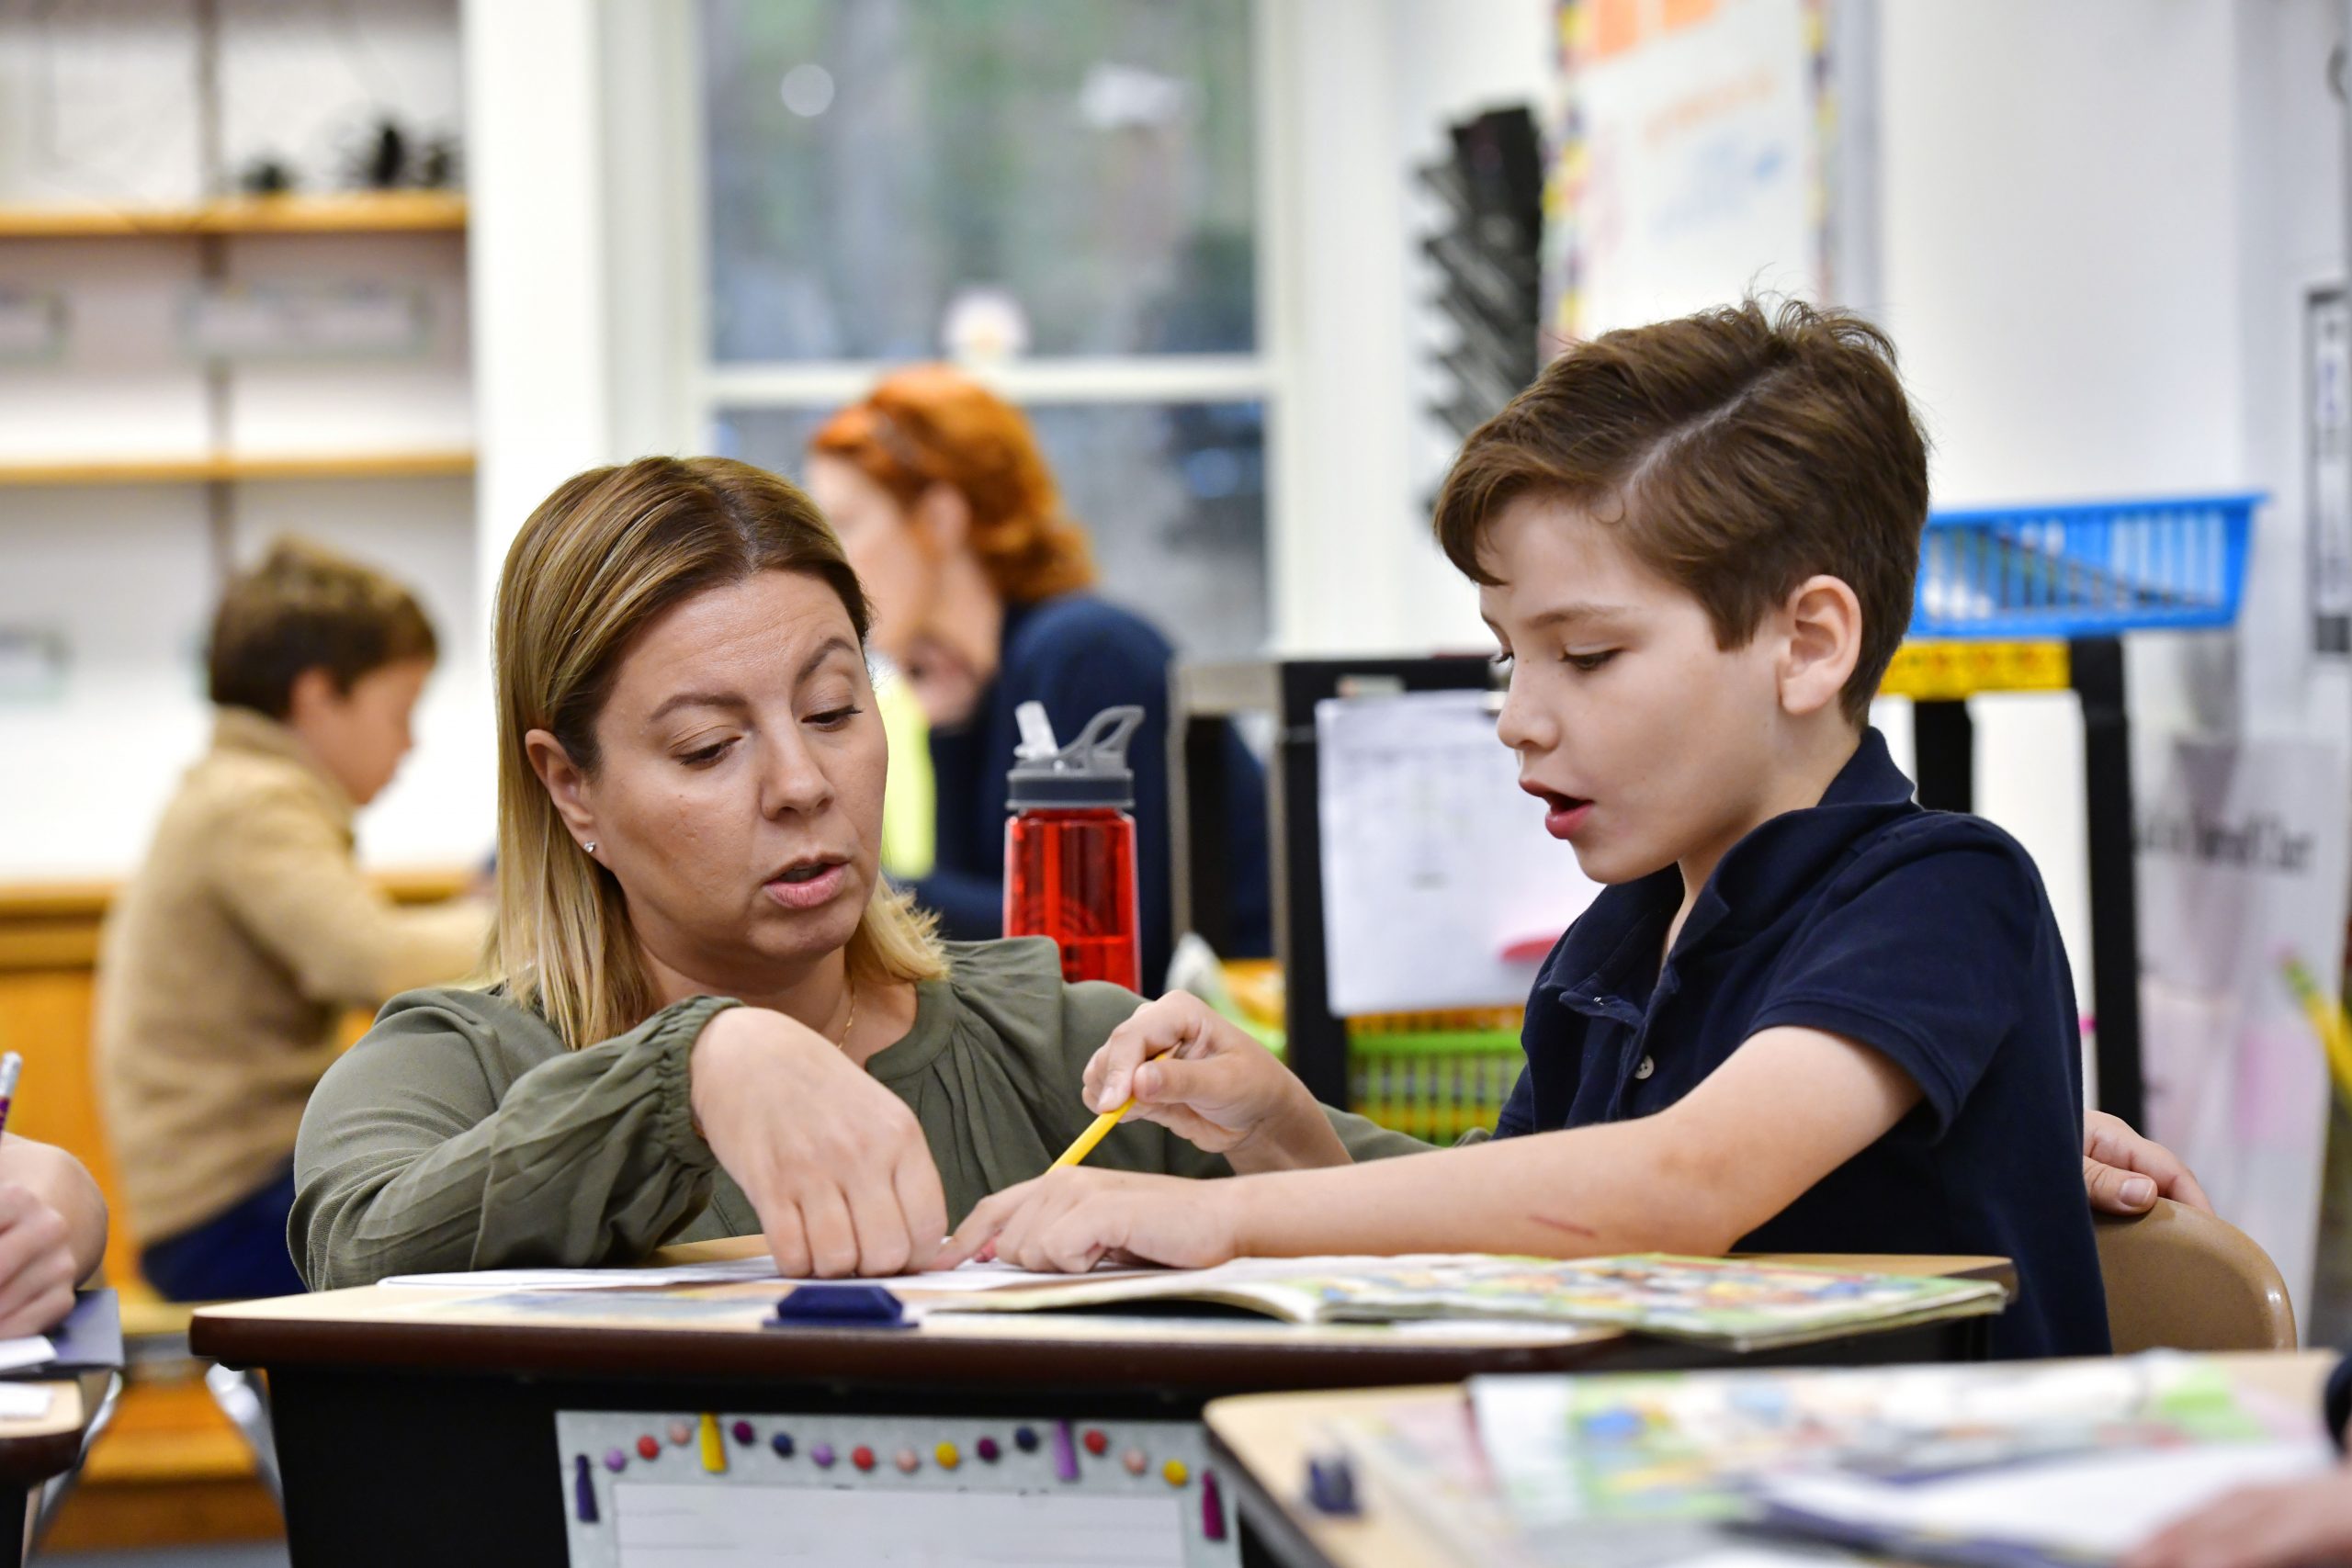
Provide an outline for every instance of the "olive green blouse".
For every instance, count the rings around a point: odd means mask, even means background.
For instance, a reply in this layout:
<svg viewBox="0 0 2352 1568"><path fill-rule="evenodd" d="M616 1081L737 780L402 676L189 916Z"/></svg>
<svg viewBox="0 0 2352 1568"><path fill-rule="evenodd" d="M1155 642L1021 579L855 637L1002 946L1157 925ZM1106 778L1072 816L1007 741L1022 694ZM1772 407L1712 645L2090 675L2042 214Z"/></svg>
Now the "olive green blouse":
<svg viewBox="0 0 2352 1568"><path fill-rule="evenodd" d="M368 1034L324 1075L300 1122L288 1246L312 1290L371 1283L390 1274L521 1266L587 1266L632 1261L664 1242L759 1234L752 1206L692 1128L687 1053L706 1021L731 1000L696 997L666 1008L619 1037L569 1052L541 1015L494 991L439 988L409 992L389 1002ZM915 1111L939 1171L952 1224L989 1193L1038 1175L1092 1119L1080 1091L1085 1062L1141 999L1109 984L1066 984L1048 940L949 944L950 978L922 984L910 1032L870 1058L866 1069ZM1102 1168L1198 1177L1230 1175L1229 1165L1149 1122L1119 1125L1089 1159ZM1344 1112L1328 1113L1356 1159L1425 1151L1430 1146Z"/></svg>

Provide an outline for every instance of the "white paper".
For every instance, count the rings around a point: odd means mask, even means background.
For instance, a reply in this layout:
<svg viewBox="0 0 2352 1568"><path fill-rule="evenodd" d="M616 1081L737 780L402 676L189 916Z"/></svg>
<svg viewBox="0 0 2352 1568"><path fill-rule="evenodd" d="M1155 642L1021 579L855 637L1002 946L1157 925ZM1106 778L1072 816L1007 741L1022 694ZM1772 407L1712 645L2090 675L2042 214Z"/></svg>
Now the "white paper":
<svg viewBox="0 0 2352 1568"><path fill-rule="evenodd" d="M1482 1344L1543 1346L1559 1344L1564 1337L1582 1332L1577 1325L1564 1322L1500 1318L1441 1317L1423 1319L1408 1319L1374 1325L1387 1337Z"/></svg>
<svg viewBox="0 0 2352 1568"><path fill-rule="evenodd" d="M53 1343L48 1337L36 1336L0 1340L0 1371L40 1366L55 1359L56 1352Z"/></svg>
<svg viewBox="0 0 2352 1568"><path fill-rule="evenodd" d="M770 1256L645 1268L519 1269L392 1276L379 1281L382 1285L517 1291L552 1291L771 1282L776 1284L865 1282L883 1285L893 1291L985 1291L1023 1284L1072 1283L1077 1277L1055 1273L1039 1273L995 1262L973 1262L951 1270L851 1280L820 1281L779 1275Z"/></svg>
<svg viewBox="0 0 2352 1568"><path fill-rule="evenodd" d="M616 1558L622 1568L750 1568L779 1563L843 1565L969 1563L1047 1568L1181 1568L1186 1559L1183 1504L1198 1513L1196 1494L1160 1490L1129 1497L1077 1492L1013 1494L975 1490L929 1493L898 1488L858 1489L623 1482L614 1487Z"/></svg>
<svg viewBox="0 0 2352 1568"><path fill-rule="evenodd" d="M2327 1443L2253 1443L2109 1453L1972 1473L1943 1482L1892 1483L1838 1474L1798 1475L1764 1481L1758 1492L1766 1501L1879 1529L2016 1543L2051 1553L2112 1557L2239 1486L2276 1483L2324 1472L2334 1461Z"/></svg>
<svg viewBox="0 0 2352 1568"><path fill-rule="evenodd" d="M1329 1010L1336 1015L1520 1005L1527 1000L1542 955L1507 963L1503 949L1524 942L1548 945L1592 901L1600 887L1583 875L1570 847L1544 832L1543 806L1519 789L1517 759L1498 739L1485 693L1459 691L1322 701L1317 708L1322 886Z"/></svg>
<svg viewBox="0 0 2352 1568"><path fill-rule="evenodd" d="M0 1382L0 1419L18 1420L41 1417L48 1414L53 1401L54 1390L46 1384L23 1382Z"/></svg>

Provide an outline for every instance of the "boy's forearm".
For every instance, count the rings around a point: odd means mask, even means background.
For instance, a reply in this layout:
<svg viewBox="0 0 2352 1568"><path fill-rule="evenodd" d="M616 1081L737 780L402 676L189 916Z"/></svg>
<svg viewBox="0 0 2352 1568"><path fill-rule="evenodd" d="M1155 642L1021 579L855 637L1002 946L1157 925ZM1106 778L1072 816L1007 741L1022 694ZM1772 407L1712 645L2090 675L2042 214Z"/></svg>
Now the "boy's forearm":
<svg viewBox="0 0 2352 1568"><path fill-rule="evenodd" d="M0 1179L21 1184L59 1214L66 1224L77 1284L95 1275L104 1257L108 1222L103 1196L94 1179L76 1158L62 1149L8 1134L0 1136Z"/></svg>
<svg viewBox="0 0 2352 1568"><path fill-rule="evenodd" d="M1680 1147L1664 1117L1504 1141L1413 1159L1253 1177L1230 1183L1238 1252L1261 1256L1476 1252L1573 1257L1655 1250L1705 1254L1724 1252L1755 1223L1724 1195L1736 1189L1704 1155Z"/></svg>
<svg viewBox="0 0 2352 1568"><path fill-rule="evenodd" d="M1715 1255L1730 1247L1901 1120L1922 1098L1917 1085L1888 1057L1851 1040L1799 1026L1762 1030L1687 1097L1660 1112L1633 1120L1509 1139L1413 1159L1236 1180L1233 1224L1239 1252L1266 1255L1473 1251L1567 1257L1652 1250Z"/></svg>

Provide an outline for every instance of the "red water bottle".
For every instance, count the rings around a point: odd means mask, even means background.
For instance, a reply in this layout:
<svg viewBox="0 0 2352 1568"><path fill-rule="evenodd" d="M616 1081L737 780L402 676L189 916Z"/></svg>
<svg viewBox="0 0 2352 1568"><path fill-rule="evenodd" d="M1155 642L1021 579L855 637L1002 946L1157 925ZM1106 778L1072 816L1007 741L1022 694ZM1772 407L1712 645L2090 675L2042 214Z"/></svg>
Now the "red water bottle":
<svg viewBox="0 0 2352 1568"><path fill-rule="evenodd" d="M1125 756L1127 742L1144 716L1141 707L1130 705L1103 710L1067 748L1036 747L1026 747L1009 776L1004 919L1005 936L1050 936L1058 945L1066 981L1103 980L1140 991L1140 961L1133 775Z"/></svg>

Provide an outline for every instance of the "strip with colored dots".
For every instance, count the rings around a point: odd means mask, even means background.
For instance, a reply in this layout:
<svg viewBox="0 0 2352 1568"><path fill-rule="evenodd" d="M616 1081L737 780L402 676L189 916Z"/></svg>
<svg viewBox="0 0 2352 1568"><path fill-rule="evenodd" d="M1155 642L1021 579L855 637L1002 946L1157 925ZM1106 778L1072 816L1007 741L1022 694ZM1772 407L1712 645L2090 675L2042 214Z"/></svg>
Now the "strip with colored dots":
<svg viewBox="0 0 2352 1568"><path fill-rule="evenodd" d="M674 1419L666 1427L671 1445L684 1447L695 1441L699 1430L702 1465L708 1473L725 1472L728 1463L717 1416L705 1414L699 1423ZM1112 1439L1101 1427L1089 1427L1076 1439L1088 1455L1100 1458L1108 1454ZM942 1441L932 1450L932 1461L944 1470L953 1471L962 1463L962 1452L954 1442ZM1141 1476L1151 1467L1148 1452L1131 1446L1121 1452L1120 1463L1130 1474ZM1005 1451L995 1437L984 1434L976 1440L973 1452L984 1463L996 1463ZM1188 1483L1191 1471L1182 1460L1170 1459L1160 1468L1161 1476L1170 1486L1181 1487ZM793 1434L781 1428L771 1435L769 1445L778 1459L792 1459L797 1450ZM737 1418L729 1429L738 1446L750 1447L757 1443L757 1431L752 1420ZM914 1448L900 1448L892 1458L896 1469L910 1474L922 1468L922 1459ZM1041 1443L1035 1427L1023 1425L1012 1431L1014 1444L1022 1452L1035 1452ZM873 1471L879 1461L872 1447L861 1445L851 1450L850 1461L860 1471ZM640 1459L652 1461L662 1454L662 1445L650 1432L638 1437L635 1446ZM616 1446L604 1454L605 1468L616 1474L626 1470L629 1461L626 1450ZM810 1460L820 1468L831 1468L837 1461L831 1444L820 1443L810 1450ZM1078 1479L1074 1459L1057 1458L1057 1472L1065 1482ZM1057 1423L1057 1454L1063 1455L1069 1444L1070 1423Z"/></svg>
<svg viewBox="0 0 2352 1568"><path fill-rule="evenodd" d="M1026 1421L989 1429L949 1417L724 1416L718 1414L654 1418L618 1412L567 1412L559 1416L559 1437L571 1424L593 1423L608 1438L603 1444L565 1439L574 1528L605 1524L613 1495L599 1502L597 1461L613 1485L642 1470L648 1482L673 1483L683 1474L667 1458L669 1450L690 1450L695 1461L684 1473L754 1484L792 1484L787 1476L797 1469L806 1484L818 1484L811 1471L840 1476L823 1485L872 1485L900 1478L995 1491L1155 1487L1164 1495L1191 1491L1200 1498L1196 1540L1227 1543L1230 1524L1216 1473L1197 1463L1204 1450L1199 1428L1191 1423L1136 1422L1118 1443L1110 1427L1065 1420ZM1042 1471L996 1474L1014 1461L1035 1466L1043 1459ZM861 1425L874 1431L870 1441L847 1441Z"/></svg>

